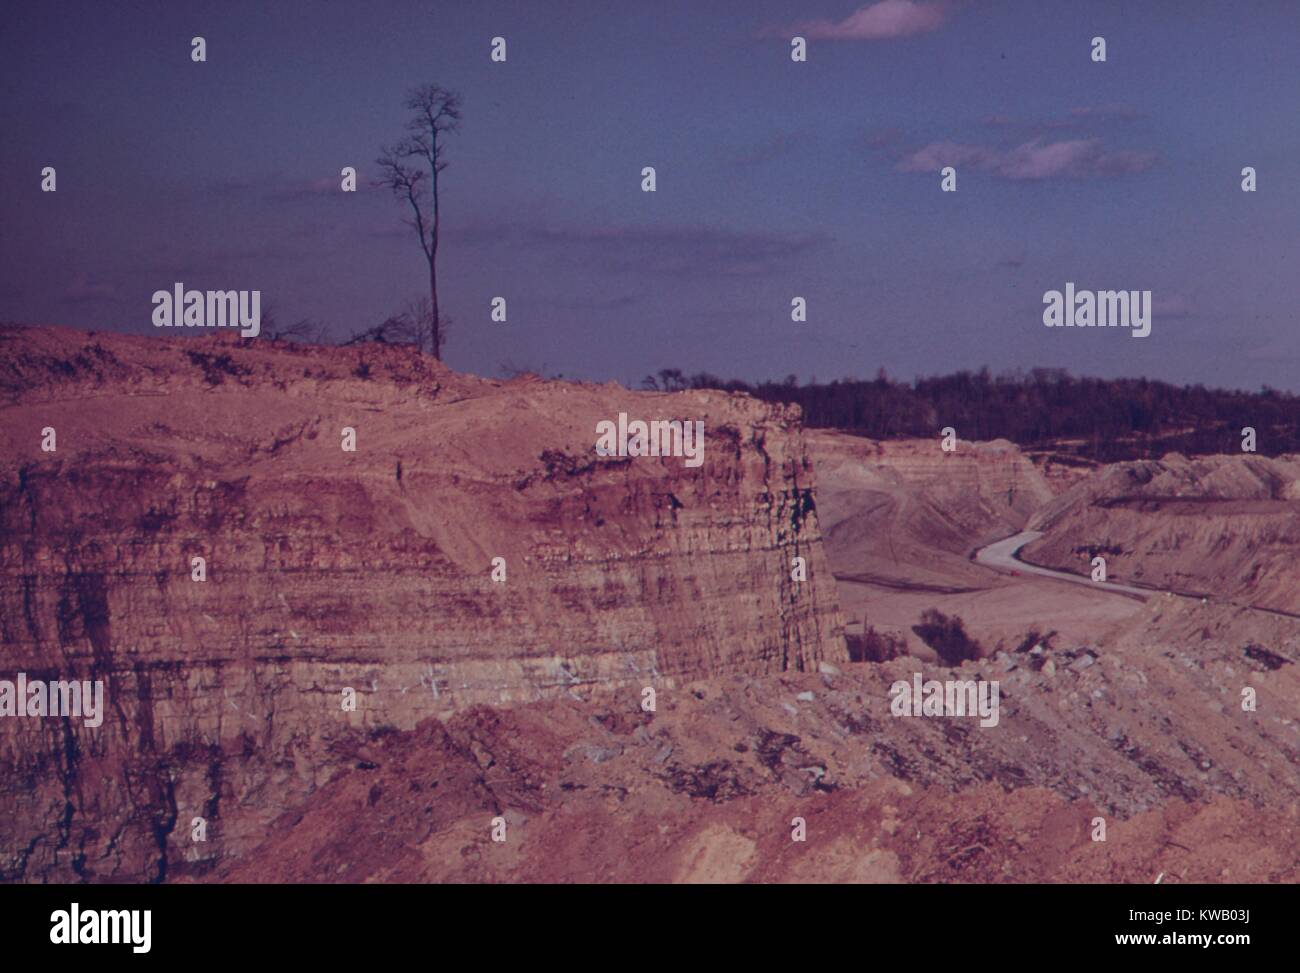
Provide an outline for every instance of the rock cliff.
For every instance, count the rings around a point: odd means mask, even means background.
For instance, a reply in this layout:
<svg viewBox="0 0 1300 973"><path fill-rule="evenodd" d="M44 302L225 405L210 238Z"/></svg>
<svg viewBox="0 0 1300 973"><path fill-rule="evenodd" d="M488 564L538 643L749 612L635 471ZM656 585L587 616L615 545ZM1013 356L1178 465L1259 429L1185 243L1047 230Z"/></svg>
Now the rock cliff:
<svg viewBox="0 0 1300 973"><path fill-rule="evenodd" d="M160 880L203 873L255 845L271 820L331 779L361 740L483 704L499 705L582 693L595 686L665 687L710 675L799 671L844 658L843 628L819 533L812 472L794 412L723 392L633 393L619 387L524 379L501 383L458 374L409 350L375 345L329 348L204 336L171 339L8 327L0 333L0 675L104 680L107 714L97 730L74 718L0 718L0 878L8 880ZM679 457L597 456L595 425L624 411L633 419L703 420L703 464L692 469ZM207 820L207 842L190 841L196 817ZM806 558L806 581L791 580L794 557ZM194 581L195 557L203 557L206 580ZM355 434L355 452L342 449L347 428ZM355 690L356 710L343 708L347 688Z"/></svg>

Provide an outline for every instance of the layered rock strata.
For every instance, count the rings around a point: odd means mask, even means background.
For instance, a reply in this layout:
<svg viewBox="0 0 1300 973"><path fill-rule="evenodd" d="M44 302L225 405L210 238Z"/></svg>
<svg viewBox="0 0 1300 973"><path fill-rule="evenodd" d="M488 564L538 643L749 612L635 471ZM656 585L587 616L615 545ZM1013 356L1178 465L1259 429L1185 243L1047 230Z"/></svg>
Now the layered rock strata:
<svg viewBox="0 0 1300 973"><path fill-rule="evenodd" d="M714 674L795 672L845 658L842 625L817 523L814 482L794 411L719 392L659 394L526 378L503 383L459 375L410 350L374 345L328 348L194 336L171 339L12 328L0 332L0 676L103 680L106 698L103 726L63 717L0 719L0 877L9 880L158 880L202 872L258 841L268 822L327 782L358 737L401 729L478 704L505 705L617 685L664 687ZM633 418L704 421L703 465L692 468L678 456L597 456L595 425L622 412ZM805 558L806 581L791 580L795 557ZM193 841L200 817L208 840Z"/></svg>

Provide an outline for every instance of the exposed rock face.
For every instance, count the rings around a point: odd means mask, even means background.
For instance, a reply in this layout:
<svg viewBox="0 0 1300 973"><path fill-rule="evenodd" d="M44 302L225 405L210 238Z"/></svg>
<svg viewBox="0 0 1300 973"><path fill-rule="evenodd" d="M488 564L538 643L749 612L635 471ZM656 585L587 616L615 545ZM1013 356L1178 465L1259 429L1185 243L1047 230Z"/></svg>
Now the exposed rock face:
<svg viewBox="0 0 1300 973"><path fill-rule="evenodd" d="M76 719L0 718L0 878L11 880L140 880L198 873L253 846L271 820L328 780L359 737L482 705L582 694L592 685L657 686L719 674L797 671L845 658L841 619L821 544L811 473L794 412L723 393L636 394L617 387L524 380L501 383L461 376L410 351L371 345L332 349L199 337L177 340L84 334L60 329L0 329L0 676L104 679L107 715L97 730ZM704 465L690 469L681 457L597 457L595 425L624 411L634 418L704 420ZM208 841L190 841L195 817L208 819ZM791 559L806 558L807 581L791 581ZM206 558L207 581L191 580L194 556ZM56 432L57 452L40 450L45 427ZM344 427L355 429L356 452L341 449ZM505 558L506 582L490 579L496 557ZM356 711L341 706L345 686L356 689Z"/></svg>
<svg viewBox="0 0 1300 973"><path fill-rule="evenodd" d="M832 569L840 576L917 584L951 585L953 579L969 577L973 583L989 584L989 573L967 562L967 554L974 548L1022 529L1033 512L1052 498L1052 491L1035 466L1011 442L960 442L954 452L943 452L937 435L933 440L876 441L832 432L814 431L807 434L819 475L822 522Z"/></svg>
<svg viewBox="0 0 1300 973"><path fill-rule="evenodd" d="M1300 612L1300 569L1294 554L1300 542L1300 460L1294 457L1210 456L1191 459L1173 453L1158 461L1137 461L1110 465L1063 494L1037 514L1029 526L1047 535L1027 546L1021 554L1030 562L1086 574L1094 555L1105 556L1109 577L1293 613Z"/></svg>
<svg viewBox="0 0 1300 973"><path fill-rule="evenodd" d="M910 658L756 677L718 676L662 693L655 714L641 712L634 693L610 691L581 702L563 697L501 710L477 707L369 742L355 751L338 777L270 825L257 851L224 865L211 877L231 881L451 881L1156 882L1294 882L1300 875L1300 729L1294 709L1300 694L1300 626L1285 616L1178 597L1135 600L1030 576L969 597L1000 614L1006 591L1056 627L1063 596L1118 602L1125 610L1104 623L1093 609L1078 638L1059 632L953 669ZM919 718L894 714L890 685L917 676L999 682L999 720L990 727L968 718ZM822 466L815 446L821 489L834 476L858 474L859 464ZM790 842L794 816L807 822L807 842ZM494 818L505 819L506 841L491 839ZM1106 823L1106 841L1094 841L1099 817Z"/></svg>

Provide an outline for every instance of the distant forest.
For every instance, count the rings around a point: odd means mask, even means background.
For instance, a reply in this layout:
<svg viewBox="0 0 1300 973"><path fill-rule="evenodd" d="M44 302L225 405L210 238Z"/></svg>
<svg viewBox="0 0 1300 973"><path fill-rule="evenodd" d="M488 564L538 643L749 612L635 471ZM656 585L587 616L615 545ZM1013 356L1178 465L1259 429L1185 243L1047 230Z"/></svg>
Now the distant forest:
<svg viewBox="0 0 1300 973"><path fill-rule="evenodd" d="M874 381L847 380L799 385L794 377L754 384L703 373L688 376L671 368L643 380L643 388L669 391L702 388L745 392L764 401L799 404L808 427L837 429L872 438L937 437L943 427L953 426L959 438L970 440L1006 439L1026 448L1106 462L1143 457L1158 458L1169 451L1191 455L1241 452L1243 427L1254 427L1258 454L1300 453L1300 397L1265 387L1259 392L1233 391L1139 379L1104 379L1073 377L1062 369L1041 368L991 375L988 368L905 382L890 379L882 369Z"/></svg>

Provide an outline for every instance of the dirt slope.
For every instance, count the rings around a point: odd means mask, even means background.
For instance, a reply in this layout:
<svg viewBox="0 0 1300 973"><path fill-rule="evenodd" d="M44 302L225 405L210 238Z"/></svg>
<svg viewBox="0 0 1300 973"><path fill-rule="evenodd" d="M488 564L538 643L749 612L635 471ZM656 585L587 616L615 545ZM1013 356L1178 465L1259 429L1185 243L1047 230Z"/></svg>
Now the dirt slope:
<svg viewBox="0 0 1300 973"><path fill-rule="evenodd" d="M853 665L825 674L709 680L659 695L657 713L644 713L632 694L598 694L589 701L540 702L502 711L480 709L361 743L308 805L285 812L256 851L212 877L236 881L811 881L815 882L990 881L1287 882L1300 878L1296 778L1285 769L1297 756L1296 726L1285 700L1296 698L1295 663L1271 672L1241 655L1179 654L1106 658L1085 667L1065 652L1049 654L1055 673L1033 668L1045 660L1022 656L1003 678L1006 692L1000 726L983 730L955 721L897 718L888 713L888 681L908 677L909 664ZM1259 687L1261 706L1252 716L1212 708L1244 679ZM795 817L805 819L807 841L791 841ZM1098 816L1106 819L1106 842L1092 840ZM505 820L504 842L492 841L493 819Z"/></svg>
<svg viewBox="0 0 1300 973"><path fill-rule="evenodd" d="M1066 570L1085 573L1094 555L1106 557L1108 577L1191 593L1200 593L1244 604L1300 613L1300 562L1295 555L1300 543L1300 461L1292 457L1269 458L1251 455L1186 458L1172 453L1159 461L1140 461L1110 465L1070 489L1035 515L1029 527L1047 534L1021 552L1027 560Z"/></svg>

